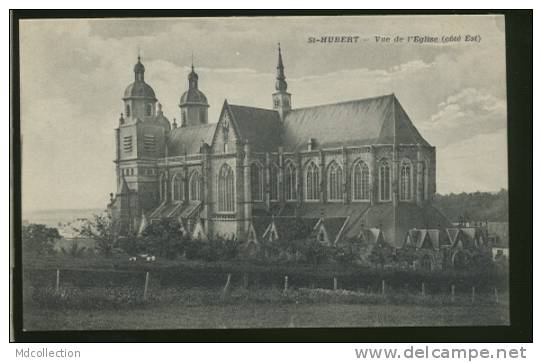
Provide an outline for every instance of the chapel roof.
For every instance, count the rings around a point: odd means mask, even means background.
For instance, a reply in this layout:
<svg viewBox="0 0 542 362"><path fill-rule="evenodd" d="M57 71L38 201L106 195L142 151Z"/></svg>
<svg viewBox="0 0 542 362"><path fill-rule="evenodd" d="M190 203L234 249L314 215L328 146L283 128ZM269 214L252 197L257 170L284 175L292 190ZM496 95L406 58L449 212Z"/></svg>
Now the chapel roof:
<svg viewBox="0 0 542 362"><path fill-rule="evenodd" d="M429 146L429 144L419 133L393 93L382 96L324 105L295 109L288 112L285 117L284 124L284 146L286 151L296 151L306 149L308 140L314 138L317 148L378 144L419 144L423 146Z"/></svg>
<svg viewBox="0 0 542 362"><path fill-rule="evenodd" d="M195 154L199 153L203 142L211 145L212 139L217 125L215 122L210 124L205 124L175 128L171 130L167 143L168 151L168 156L178 156L186 154Z"/></svg>
<svg viewBox="0 0 542 362"><path fill-rule="evenodd" d="M281 131L282 127L280 117L277 111L253 107L235 105L231 105L225 102L225 105L231 114L236 129L240 134L241 140L248 140L252 151L261 152L265 152L276 151L281 142Z"/></svg>

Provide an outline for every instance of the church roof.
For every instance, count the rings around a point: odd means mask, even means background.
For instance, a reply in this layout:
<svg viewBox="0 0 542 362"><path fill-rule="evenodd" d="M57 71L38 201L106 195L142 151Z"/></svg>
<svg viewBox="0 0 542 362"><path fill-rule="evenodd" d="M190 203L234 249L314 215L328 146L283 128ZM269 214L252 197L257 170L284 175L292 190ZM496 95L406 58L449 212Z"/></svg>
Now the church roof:
<svg viewBox="0 0 542 362"><path fill-rule="evenodd" d="M215 122L211 124L205 124L175 128L171 130L167 143L168 151L168 156L178 156L186 154L194 154L199 153L203 142L211 144L214 133L217 125Z"/></svg>
<svg viewBox="0 0 542 362"><path fill-rule="evenodd" d="M294 217L274 217L272 221L277 231L278 238L284 240L298 240L310 237L314 230L314 228L319 220L316 218Z"/></svg>
<svg viewBox="0 0 542 362"><path fill-rule="evenodd" d="M198 89L194 88L191 88L184 92L180 99L180 104L181 106L185 104L201 104L208 105L208 102L206 97L203 92Z"/></svg>
<svg viewBox="0 0 542 362"><path fill-rule="evenodd" d="M332 244L336 242L340 237L347 221L349 217L329 217L331 218L325 217L327 218L322 219L322 223L328 235L329 240Z"/></svg>
<svg viewBox="0 0 542 362"><path fill-rule="evenodd" d="M151 86L143 81L136 80L128 86L125 90L124 95L124 99L133 98L146 98L156 100L155 93Z"/></svg>
<svg viewBox="0 0 542 362"><path fill-rule="evenodd" d="M237 105L232 105L225 103L229 110L235 124L236 129L240 134L241 140L248 140L252 151L261 152L276 151L281 142L280 138L282 125L278 112L273 110Z"/></svg>
<svg viewBox="0 0 542 362"><path fill-rule="evenodd" d="M378 144L419 144L425 146L429 146L428 142L420 135L395 96L391 94L377 97L325 105L294 109L287 113L284 122L284 146L287 151L296 151L306 149L309 139L314 139L318 148Z"/></svg>

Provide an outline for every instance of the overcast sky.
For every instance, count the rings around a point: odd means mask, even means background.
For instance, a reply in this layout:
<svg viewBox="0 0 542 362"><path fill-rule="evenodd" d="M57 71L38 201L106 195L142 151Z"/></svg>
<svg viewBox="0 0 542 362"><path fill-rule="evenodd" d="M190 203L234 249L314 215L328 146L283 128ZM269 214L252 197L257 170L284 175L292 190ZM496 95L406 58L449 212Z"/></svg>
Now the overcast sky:
<svg viewBox="0 0 542 362"><path fill-rule="evenodd" d="M394 93L424 137L437 148L437 193L495 191L507 187L506 119L506 87L503 18L490 16L432 16L414 17L395 16L390 17L157 19L59 20L23 20L20 27L21 75L22 189L23 209L74 208L105 207L110 193L116 191L113 160L115 153L113 130L123 109L122 96L125 88L132 80L138 46L146 69L145 80L152 86L169 120L179 117L179 97L187 87L187 75L193 53L200 88L208 97L210 122L216 122L224 99L231 103L270 108L274 84L277 42L281 42L288 84L294 108ZM377 43L374 36L445 35L461 35L463 40L466 34L481 35L481 42L456 42L444 44ZM309 44L308 38L328 35L360 36L358 44Z"/></svg>

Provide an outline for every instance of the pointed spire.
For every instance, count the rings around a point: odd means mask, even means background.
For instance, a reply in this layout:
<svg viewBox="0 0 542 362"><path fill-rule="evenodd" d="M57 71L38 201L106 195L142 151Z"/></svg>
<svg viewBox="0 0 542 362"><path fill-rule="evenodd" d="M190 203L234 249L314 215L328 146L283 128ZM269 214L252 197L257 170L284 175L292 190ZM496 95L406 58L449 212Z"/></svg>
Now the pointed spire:
<svg viewBox="0 0 542 362"><path fill-rule="evenodd" d="M277 73L276 90L278 91L285 92L287 89L287 83L285 79L284 68L281 51L280 43L278 43L278 58Z"/></svg>

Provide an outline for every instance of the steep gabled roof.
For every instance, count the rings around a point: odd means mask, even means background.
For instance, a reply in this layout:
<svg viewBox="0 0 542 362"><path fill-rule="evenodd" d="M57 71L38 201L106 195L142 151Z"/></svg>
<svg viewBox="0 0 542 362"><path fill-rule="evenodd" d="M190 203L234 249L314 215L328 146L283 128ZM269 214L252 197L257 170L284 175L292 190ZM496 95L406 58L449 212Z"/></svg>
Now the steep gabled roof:
<svg viewBox="0 0 542 362"><path fill-rule="evenodd" d="M258 240L262 237L267 228L270 224L272 220L272 217L268 216L256 216L252 218L252 223L251 223L255 233Z"/></svg>
<svg viewBox="0 0 542 362"><path fill-rule="evenodd" d="M320 219L315 218L293 217L274 217L270 226L266 231L267 231L274 227L277 233L278 238L284 240L292 240L303 239L309 237L313 234L314 228L319 220Z"/></svg>
<svg viewBox="0 0 542 362"><path fill-rule="evenodd" d="M348 217L333 217L329 218L327 217L319 220L319 221L315 227L319 226L323 226L331 244L335 244L340 238L343 232L346 222L347 224Z"/></svg>
<svg viewBox="0 0 542 362"><path fill-rule="evenodd" d="M295 109L287 113L284 122L284 146L287 151L305 150L309 139L314 139L318 148L348 146L352 145L389 144L419 144L425 146L429 146L428 142L420 135L395 96L395 94L346 102Z"/></svg>
<svg viewBox="0 0 542 362"><path fill-rule="evenodd" d="M248 140L252 151L261 152L267 152L276 151L281 143L281 135L282 125L278 111L252 107L236 105L231 105L225 102L225 107L227 107L232 117L235 124L235 128L239 134L239 136L243 141Z"/></svg>
<svg viewBox="0 0 542 362"><path fill-rule="evenodd" d="M194 154L199 153L203 142L211 144L214 133L217 125L215 122L211 124L206 124L191 126L181 127L171 130L167 143L168 151L168 156L180 156L185 154Z"/></svg>

